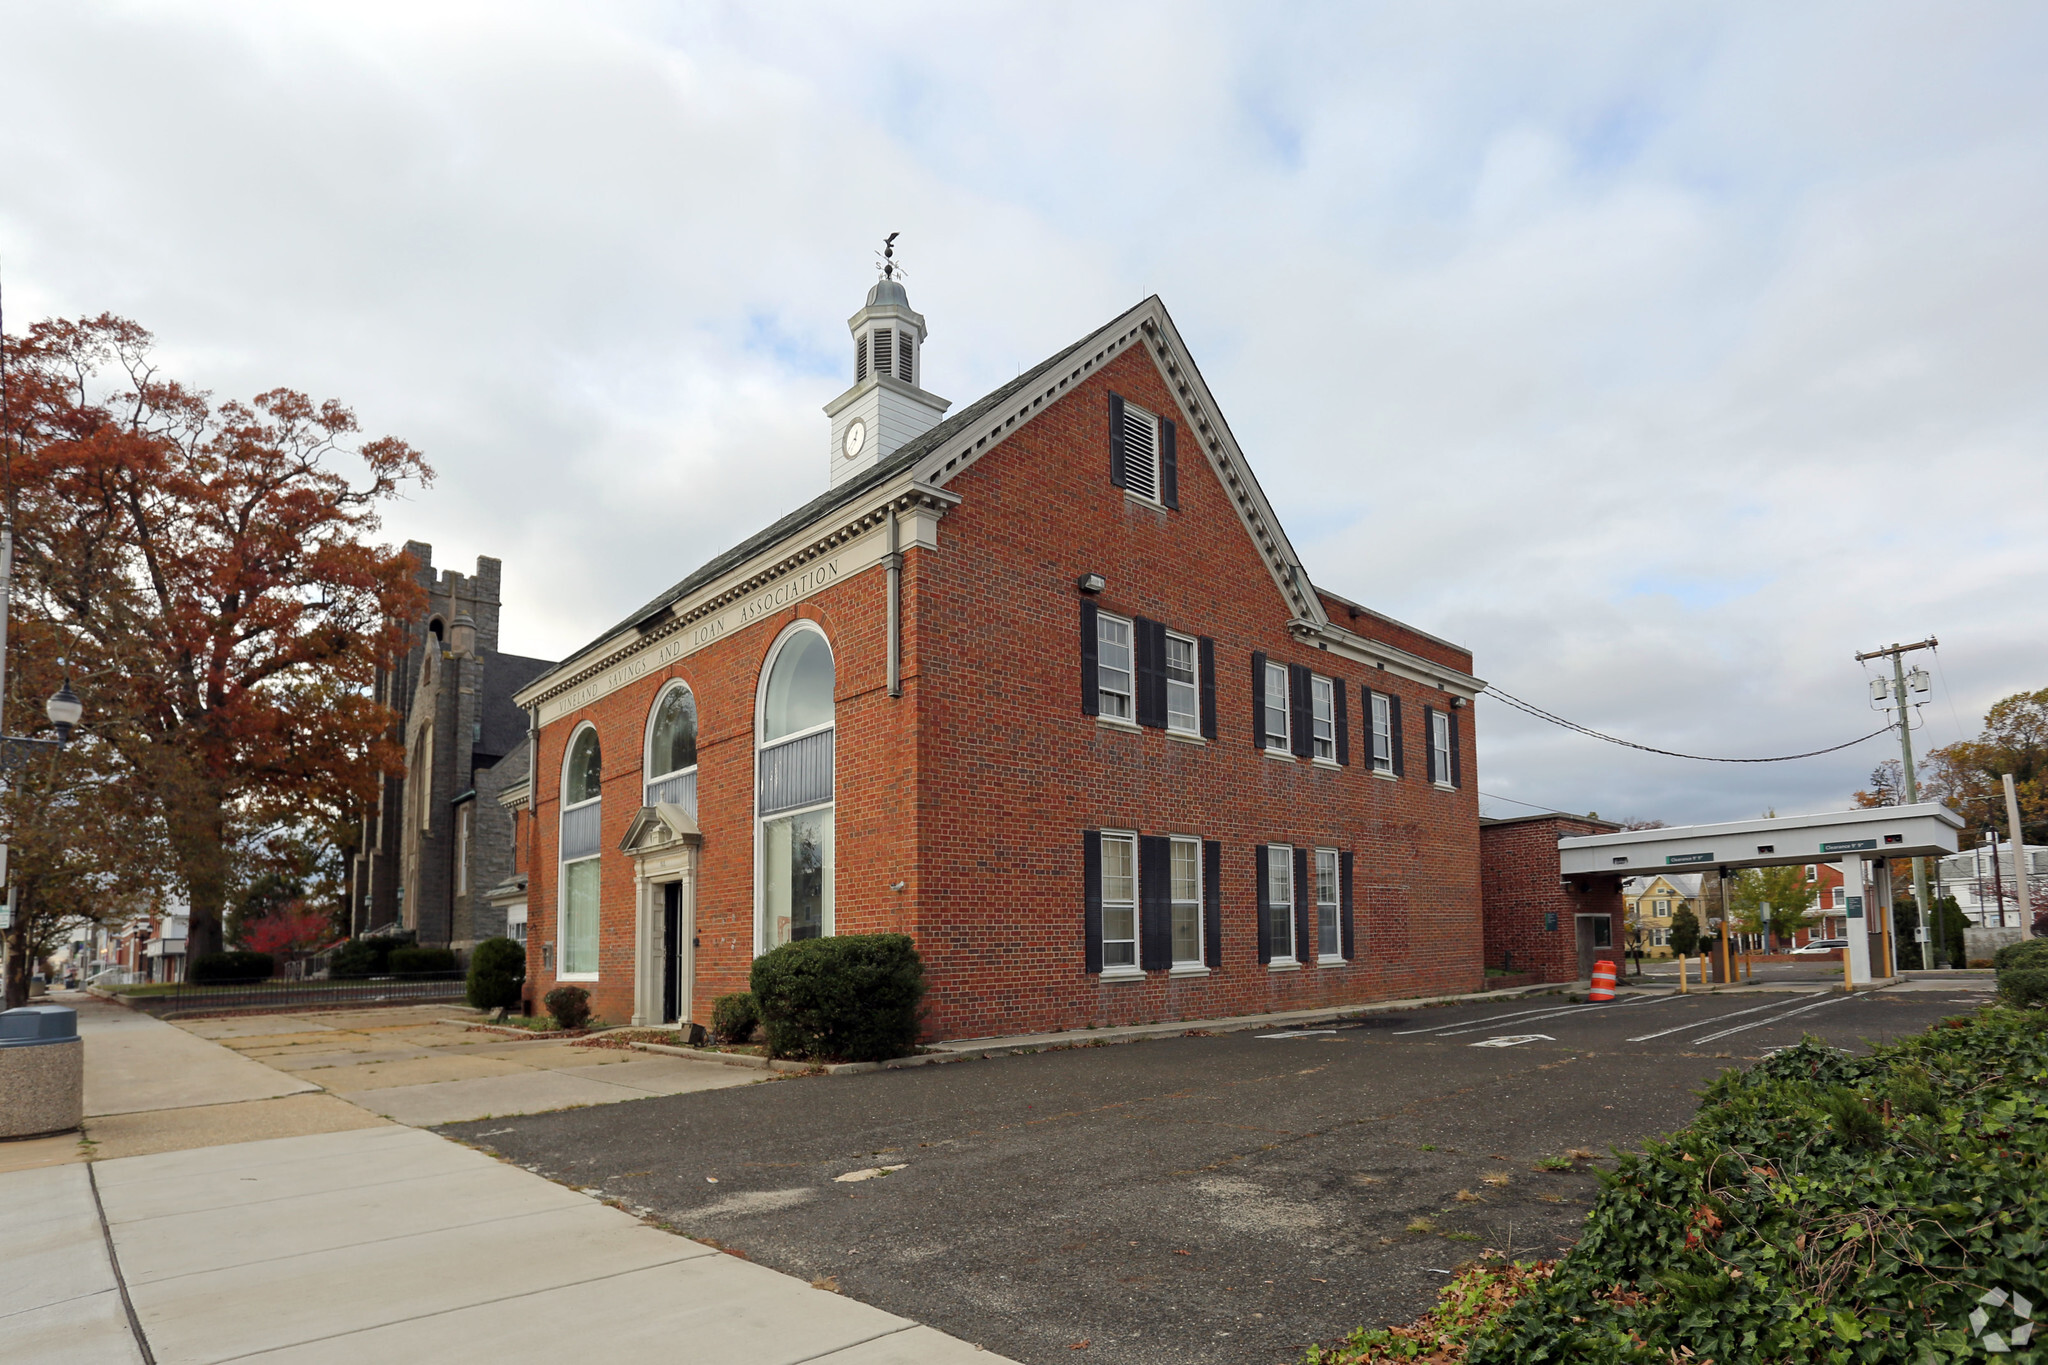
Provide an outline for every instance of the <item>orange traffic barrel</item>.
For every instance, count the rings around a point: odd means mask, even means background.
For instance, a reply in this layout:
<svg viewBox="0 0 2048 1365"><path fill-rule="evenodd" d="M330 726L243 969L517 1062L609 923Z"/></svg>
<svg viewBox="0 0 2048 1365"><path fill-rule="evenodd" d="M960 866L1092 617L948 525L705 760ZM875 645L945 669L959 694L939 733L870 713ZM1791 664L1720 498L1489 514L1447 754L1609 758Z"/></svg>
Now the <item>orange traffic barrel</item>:
<svg viewBox="0 0 2048 1365"><path fill-rule="evenodd" d="M1606 960L1601 960L1594 963L1588 1000L1597 1002L1612 1001L1615 997L1616 971L1615 963Z"/></svg>

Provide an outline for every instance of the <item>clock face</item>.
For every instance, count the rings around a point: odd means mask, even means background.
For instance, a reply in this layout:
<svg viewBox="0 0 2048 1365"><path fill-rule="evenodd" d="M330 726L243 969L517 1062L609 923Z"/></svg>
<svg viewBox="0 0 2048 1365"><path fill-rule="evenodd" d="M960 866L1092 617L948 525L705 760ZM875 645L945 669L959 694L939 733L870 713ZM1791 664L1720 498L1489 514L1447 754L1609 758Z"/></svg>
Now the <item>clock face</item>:
<svg viewBox="0 0 2048 1365"><path fill-rule="evenodd" d="M857 418L847 427L843 440L843 449L846 458L852 459L858 456L865 444L866 432L864 422Z"/></svg>

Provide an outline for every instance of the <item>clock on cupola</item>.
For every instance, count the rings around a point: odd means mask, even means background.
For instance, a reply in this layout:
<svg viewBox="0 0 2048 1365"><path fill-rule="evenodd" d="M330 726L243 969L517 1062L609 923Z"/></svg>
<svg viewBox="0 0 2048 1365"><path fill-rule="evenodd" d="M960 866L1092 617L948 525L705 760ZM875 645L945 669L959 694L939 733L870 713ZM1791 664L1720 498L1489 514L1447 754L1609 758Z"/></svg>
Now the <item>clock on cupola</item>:
<svg viewBox="0 0 2048 1365"><path fill-rule="evenodd" d="M831 424L830 482L834 486L876 465L941 421L951 403L922 388L926 326L923 316L911 309L894 254L896 233L885 239L880 264L881 277L867 295L866 305L848 321L854 342L853 385L824 407Z"/></svg>

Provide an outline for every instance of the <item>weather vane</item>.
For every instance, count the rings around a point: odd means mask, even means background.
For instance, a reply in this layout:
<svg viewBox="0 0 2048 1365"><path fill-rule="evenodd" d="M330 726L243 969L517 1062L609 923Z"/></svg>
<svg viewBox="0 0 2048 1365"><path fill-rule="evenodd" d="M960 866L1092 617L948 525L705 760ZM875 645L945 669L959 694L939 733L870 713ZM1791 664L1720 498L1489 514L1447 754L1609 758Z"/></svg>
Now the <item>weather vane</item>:
<svg viewBox="0 0 2048 1365"><path fill-rule="evenodd" d="M894 261L894 242L901 232L892 232L884 240L884 247L880 255L879 269L885 280L894 279L899 272L907 275L899 263Z"/></svg>

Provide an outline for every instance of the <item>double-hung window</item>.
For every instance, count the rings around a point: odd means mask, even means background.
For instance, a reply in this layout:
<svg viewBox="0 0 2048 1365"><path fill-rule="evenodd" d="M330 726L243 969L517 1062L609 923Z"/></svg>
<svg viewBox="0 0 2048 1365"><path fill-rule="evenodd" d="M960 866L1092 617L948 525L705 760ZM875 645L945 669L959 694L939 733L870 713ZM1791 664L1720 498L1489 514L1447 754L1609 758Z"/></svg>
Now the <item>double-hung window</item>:
<svg viewBox="0 0 2048 1365"><path fill-rule="evenodd" d="M1103 832L1101 838L1102 961L1104 971L1138 971L1137 937L1138 927L1138 840L1135 833Z"/></svg>
<svg viewBox="0 0 2048 1365"><path fill-rule="evenodd" d="M1172 962L1174 966L1200 966L1203 960L1202 891L1201 874L1202 851L1200 840L1190 837L1176 837L1171 840L1169 887Z"/></svg>
<svg viewBox="0 0 2048 1365"><path fill-rule="evenodd" d="M1270 957L1275 962L1290 962L1295 959L1294 924L1293 848L1287 845L1269 845L1267 849L1266 896L1270 923Z"/></svg>
<svg viewBox="0 0 2048 1365"><path fill-rule="evenodd" d="M1263 715L1265 749L1286 754L1291 751L1289 723L1290 719L1288 670L1284 664L1267 662L1265 666Z"/></svg>
<svg viewBox="0 0 2048 1365"><path fill-rule="evenodd" d="M1317 955L1322 962L1339 962L1343 961L1340 927L1339 874L1339 854L1335 849L1319 849L1314 851L1316 921L1318 938Z"/></svg>
<svg viewBox="0 0 2048 1365"><path fill-rule="evenodd" d="M1452 784L1451 717L1447 712L1431 711L1431 751L1432 779L1435 783L1448 786Z"/></svg>
<svg viewBox="0 0 2048 1365"><path fill-rule="evenodd" d="M1333 762L1336 758L1336 719L1334 685L1331 679L1319 676L1311 676L1312 758Z"/></svg>
<svg viewBox="0 0 2048 1365"><path fill-rule="evenodd" d="M1099 715L1127 721L1133 720L1133 644L1132 624L1129 620L1100 612L1097 616L1097 650L1096 675Z"/></svg>
<svg viewBox="0 0 2048 1365"><path fill-rule="evenodd" d="M1371 765L1374 771L1391 773L1393 769L1393 727L1391 697L1377 693L1370 693Z"/></svg>
<svg viewBox="0 0 2048 1365"><path fill-rule="evenodd" d="M1165 636L1165 658L1166 728L1176 734L1198 735L1201 728L1199 697L1198 642L1193 638L1168 632Z"/></svg>

